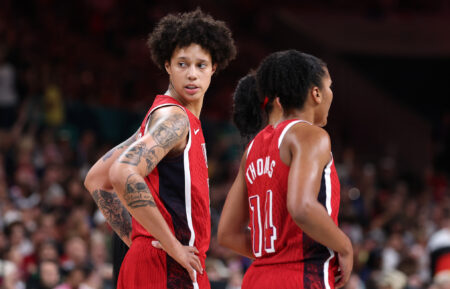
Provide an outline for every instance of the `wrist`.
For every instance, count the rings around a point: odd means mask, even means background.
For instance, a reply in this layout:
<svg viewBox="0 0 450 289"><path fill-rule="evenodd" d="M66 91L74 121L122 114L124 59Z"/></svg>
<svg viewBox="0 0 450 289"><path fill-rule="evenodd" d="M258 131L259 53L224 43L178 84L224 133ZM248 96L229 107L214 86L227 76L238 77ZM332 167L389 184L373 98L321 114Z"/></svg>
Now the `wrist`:
<svg viewBox="0 0 450 289"><path fill-rule="evenodd" d="M183 245L173 236L174 237L170 236L172 237L164 243L163 244L160 240L162 246L164 247L167 254L171 256L172 258L177 259L177 256L179 256L183 249Z"/></svg>
<svg viewBox="0 0 450 289"><path fill-rule="evenodd" d="M351 242L349 238L344 234L345 238L344 245L342 249L342 250L339 251L339 254L344 255L348 255L353 254L353 250Z"/></svg>

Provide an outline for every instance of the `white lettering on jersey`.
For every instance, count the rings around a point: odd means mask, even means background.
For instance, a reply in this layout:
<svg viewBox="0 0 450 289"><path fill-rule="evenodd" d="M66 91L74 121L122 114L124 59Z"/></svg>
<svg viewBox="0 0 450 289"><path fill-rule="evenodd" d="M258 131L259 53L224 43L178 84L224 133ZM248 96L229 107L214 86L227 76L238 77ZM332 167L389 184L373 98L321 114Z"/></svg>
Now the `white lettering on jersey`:
<svg viewBox="0 0 450 289"><path fill-rule="evenodd" d="M271 179L273 174L273 170L276 164L275 160L271 160L269 155L264 158L258 158L256 161L256 170L254 162L251 162L248 166L246 172L246 176L248 181L249 181L252 185L257 176L261 176L267 174Z"/></svg>
<svg viewBox="0 0 450 289"><path fill-rule="evenodd" d="M263 163L263 159L258 159L257 162L257 172L258 176L264 175L263 174L264 170L263 169L264 165Z"/></svg>

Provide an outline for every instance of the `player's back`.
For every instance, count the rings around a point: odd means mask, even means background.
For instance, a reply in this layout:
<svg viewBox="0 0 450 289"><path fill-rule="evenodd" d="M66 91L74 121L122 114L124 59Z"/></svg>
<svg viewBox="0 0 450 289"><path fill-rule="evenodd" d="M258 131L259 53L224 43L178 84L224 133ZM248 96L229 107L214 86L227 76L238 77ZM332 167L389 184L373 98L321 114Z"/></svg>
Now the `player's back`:
<svg viewBox="0 0 450 289"><path fill-rule="evenodd" d="M284 282L282 288L331 288L325 284L325 280L332 279L334 284L334 272L337 268L335 253L312 239L301 230L294 222L287 209L287 186L290 167L283 163L280 157L279 149L285 134L293 125L310 125L304 121L294 120L287 120L274 127L269 125L259 133L249 145L247 153L245 172L248 193L250 225L253 249L255 260L245 279L243 288L270 288L278 282ZM320 189L318 193L318 201L322 203L336 223L339 204L339 184L333 162L332 160L324 169ZM259 268L270 267L270 270L264 270L258 274L254 274ZM257 277L264 273L264 278ZM282 281L280 280L280 276L284 276ZM254 284L249 287L245 284ZM258 282L264 279L262 283Z"/></svg>

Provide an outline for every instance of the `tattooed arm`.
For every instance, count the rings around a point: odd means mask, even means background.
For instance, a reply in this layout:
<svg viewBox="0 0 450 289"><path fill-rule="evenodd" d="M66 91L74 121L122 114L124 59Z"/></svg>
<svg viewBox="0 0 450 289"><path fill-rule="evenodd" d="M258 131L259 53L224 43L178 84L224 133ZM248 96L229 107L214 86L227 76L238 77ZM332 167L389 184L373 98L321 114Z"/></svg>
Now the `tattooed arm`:
<svg viewBox="0 0 450 289"><path fill-rule="evenodd" d="M84 185L91 194L98 207L112 228L125 243L129 246L131 245L131 231L132 227L131 222L131 217L124 205L120 201L112 186L109 177L109 170L114 161L137 139L137 132L125 141L112 149L108 152L100 159L96 163L89 171L85 179Z"/></svg>
<svg viewBox="0 0 450 289"><path fill-rule="evenodd" d="M202 268L199 258L193 253L198 252L195 248L182 245L176 238L157 207L154 199L144 179L166 155L181 153L185 148L189 131L189 121L187 115L181 108L174 106L160 108L153 112L149 124L149 130L144 136L130 146L111 167L109 174L113 186L121 200L126 206L135 219L153 236L159 241L166 252L187 270L192 280L195 280L195 270L201 272Z"/></svg>

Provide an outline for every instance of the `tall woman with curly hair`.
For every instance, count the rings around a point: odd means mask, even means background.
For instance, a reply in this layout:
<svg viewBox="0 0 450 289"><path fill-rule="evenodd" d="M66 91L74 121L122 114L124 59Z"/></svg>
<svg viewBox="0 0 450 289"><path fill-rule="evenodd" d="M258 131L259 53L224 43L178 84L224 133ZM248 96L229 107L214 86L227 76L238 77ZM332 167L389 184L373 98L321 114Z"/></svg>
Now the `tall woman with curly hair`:
<svg viewBox="0 0 450 289"><path fill-rule="evenodd" d="M170 14L161 19L149 37L148 42L152 59L159 68L167 72L169 87L165 94L157 96L135 135L103 156L91 169L86 178L85 184L108 221L125 243L130 246L121 267L117 288L210 288L209 281L203 269L210 238L210 218L208 176L205 144L199 118L204 98L214 72L224 68L235 57L236 51L231 33L224 23L216 20L198 9L192 12L175 15ZM157 240L164 250L157 249L151 244Z"/></svg>
<svg viewBox="0 0 450 289"><path fill-rule="evenodd" d="M221 244L243 255L255 260L245 274L242 288L274 289L317 288L329 289L342 287L347 281L351 273L353 258L351 241L337 226L337 217L339 209L339 183L333 160L329 135L322 127L326 125L328 113L333 97L330 75L326 66L321 60L311 55L292 50L274 53L264 59L257 71L256 76L248 76L240 82L234 96L235 108L233 118L243 137L257 134L249 143L242 159L240 169L227 197L218 228L218 239ZM267 120L269 124L257 133Z"/></svg>

